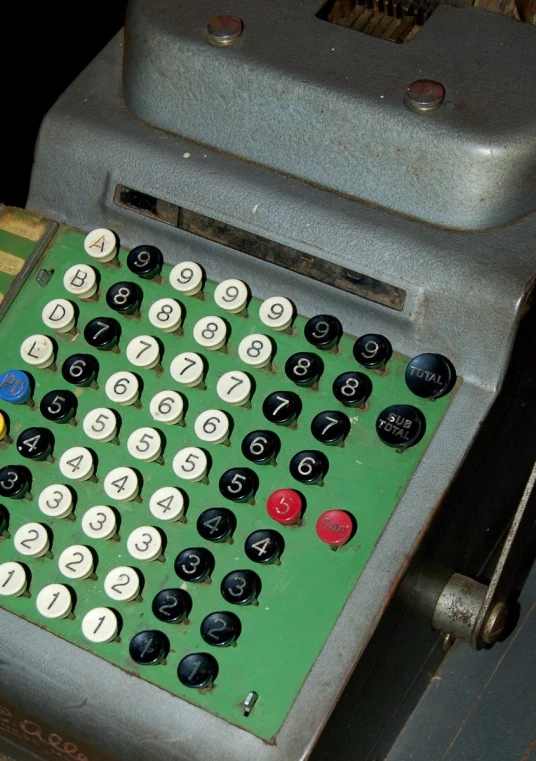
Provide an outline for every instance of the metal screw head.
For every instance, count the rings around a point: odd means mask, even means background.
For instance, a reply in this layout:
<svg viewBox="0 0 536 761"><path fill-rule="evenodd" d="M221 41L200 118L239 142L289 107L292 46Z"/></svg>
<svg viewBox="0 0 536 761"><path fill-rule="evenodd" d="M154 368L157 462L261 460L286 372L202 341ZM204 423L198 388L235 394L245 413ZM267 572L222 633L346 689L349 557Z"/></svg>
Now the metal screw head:
<svg viewBox="0 0 536 761"><path fill-rule="evenodd" d="M244 27L243 22L240 18L234 16L224 15L219 15L209 19L207 26L207 30L211 44L222 46L232 45L242 33Z"/></svg>
<svg viewBox="0 0 536 761"><path fill-rule="evenodd" d="M408 108L418 113L429 113L438 109L444 100L445 94L445 89L441 83L431 80L423 79L414 81L407 89L405 95L405 103Z"/></svg>
<svg viewBox="0 0 536 761"><path fill-rule="evenodd" d="M491 645L497 640L503 631L506 625L508 614L508 608L506 604L502 602L499 602L493 607L485 622L482 634L482 638L485 644Z"/></svg>

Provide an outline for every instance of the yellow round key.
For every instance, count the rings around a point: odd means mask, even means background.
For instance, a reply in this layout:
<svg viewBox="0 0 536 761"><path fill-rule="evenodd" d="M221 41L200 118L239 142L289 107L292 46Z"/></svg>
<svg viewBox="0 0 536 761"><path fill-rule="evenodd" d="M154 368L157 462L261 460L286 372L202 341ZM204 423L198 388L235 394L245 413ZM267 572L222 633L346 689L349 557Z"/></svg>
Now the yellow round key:
<svg viewBox="0 0 536 761"><path fill-rule="evenodd" d="M1 411L0 413L0 441L4 440L6 438L7 434L7 425L6 420Z"/></svg>

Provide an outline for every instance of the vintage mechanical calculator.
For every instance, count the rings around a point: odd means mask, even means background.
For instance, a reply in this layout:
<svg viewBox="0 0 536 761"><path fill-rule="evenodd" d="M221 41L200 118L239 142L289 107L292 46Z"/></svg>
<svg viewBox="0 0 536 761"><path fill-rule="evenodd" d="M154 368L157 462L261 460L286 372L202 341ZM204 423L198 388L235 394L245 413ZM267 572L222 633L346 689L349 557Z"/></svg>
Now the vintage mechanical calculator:
<svg viewBox="0 0 536 761"><path fill-rule="evenodd" d="M523 492L536 455L526 400L533 397L535 188L533 72L534 27L475 8L438 7L415 29L399 19L378 19L388 6L344 2L256 3L240 0L226 10L206 1L130 0L124 37L119 34L56 102L40 128L27 210L0 209L0 750L16 743L31 759L71 758L77 761L338 761L376 757L357 742L346 709L368 683L377 652L392 652L405 664L414 642L399 651L393 632L419 590L428 627L482 644L491 574L484 573ZM446 579L427 574L430 562L475 581L474 616L433 619ZM329 743L346 733L347 757ZM402 692L383 690L384 711ZM378 36L356 31L368 18ZM486 87L475 72L494 72ZM492 599L503 605L505 586Z"/></svg>
<svg viewBox="0 0 536 761"><path fill-rule="evenodd" d="M456 391L456 372L448 358L429 351L411 359L398 353L388 337L376 333L350 336L336 314L298 315L289 291L260 300L238 271L217 284L206 278L202 260L167 265L162 250L148 243L122 250L113 231L99 228L85 234L60 225L3 315L1 333L5 361L0 369L0 398L2 402L0 606L109 662L270 742L279 730ZM30 242L3 228L0 247L13 257ZM3 218L18 221L23 234L28 215L8 208Z"/></svg>

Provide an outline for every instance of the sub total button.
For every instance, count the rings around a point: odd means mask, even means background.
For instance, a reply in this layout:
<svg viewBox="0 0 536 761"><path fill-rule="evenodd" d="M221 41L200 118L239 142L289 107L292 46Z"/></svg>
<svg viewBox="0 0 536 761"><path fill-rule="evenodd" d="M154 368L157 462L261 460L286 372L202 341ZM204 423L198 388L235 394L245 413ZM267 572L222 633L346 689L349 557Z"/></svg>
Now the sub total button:
<svg viewBox="0 0 536 761"><path fill-rule="evenodd" d="M388 446L397 448L401 450L416 445L425 433L426 423L423 413L418 409L410 405L397 404L386 407L379 415L376 422L376 431L381 441Z"/></svg>

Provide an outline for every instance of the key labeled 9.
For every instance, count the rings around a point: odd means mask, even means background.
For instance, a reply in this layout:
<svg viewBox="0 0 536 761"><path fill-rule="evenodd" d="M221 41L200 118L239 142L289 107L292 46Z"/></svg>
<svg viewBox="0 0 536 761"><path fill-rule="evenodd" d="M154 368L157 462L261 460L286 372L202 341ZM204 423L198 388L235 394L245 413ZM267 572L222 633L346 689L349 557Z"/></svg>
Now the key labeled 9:
<svg viewBox="0 0 536 761"><path fill-rule="evenodd" d="M382 369L389 360L392 354L392 347L390 342L385 336L378 334L365 334L355 341L353 349L353 353L355 360L365 367L371 369Z"/></svg>

